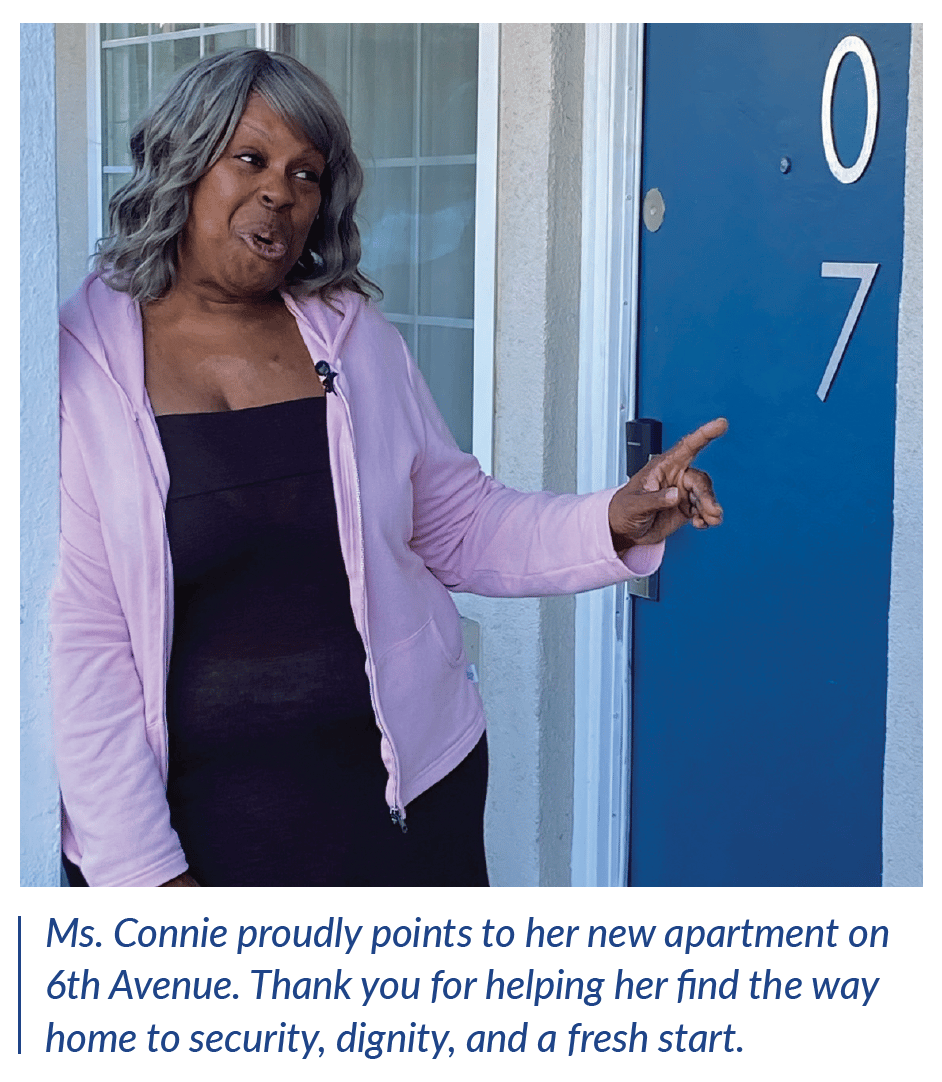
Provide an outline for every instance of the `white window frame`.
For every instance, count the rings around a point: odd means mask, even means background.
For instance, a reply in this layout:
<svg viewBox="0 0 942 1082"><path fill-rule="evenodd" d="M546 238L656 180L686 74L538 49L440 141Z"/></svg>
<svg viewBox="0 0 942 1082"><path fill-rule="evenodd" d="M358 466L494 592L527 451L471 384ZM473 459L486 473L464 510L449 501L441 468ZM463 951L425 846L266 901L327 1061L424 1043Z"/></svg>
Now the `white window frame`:
<svg viewBox="0 0 942 1082"><path fill-rule="evenodd" d="M583 128L582 270L580 320L577 480L579 492L598 491L624 482L626 470L625 422L636 416L638 269L640 235L643 30L639 24L590 24L586 26ZM573 886L623 886L627 884L630 810L631 675L631 603L625 585L577 595L575 625L575 734L571 871Z"/></svg>
<svg viewBox="0 0 942 1082"><path fill-rule="evenodd" d="M499 76L499 23L479 24L478 75L478 102L476 168L474 265L472 451L486 473L493 471L494 379L495 347L498 133Z"/></svg>
<svg viewBox="0 0 942 1082"><path fill-rule="evenodd" d="M493 459L494 349L496 274L497 162L499 24L479 24L478 81L474 260L472 450L486 472L491 472ZM87 24L88 192L89 254L93 253L104 228L102 201L101 63L102 44L99 23ZM271 48L275 38L275 23L223 24L198 30L179 31L127 40L145 42L199 36L226 30L248 29L254 26L259 47ZM131 172L123 167L111 167L110 172Z"/></svg>

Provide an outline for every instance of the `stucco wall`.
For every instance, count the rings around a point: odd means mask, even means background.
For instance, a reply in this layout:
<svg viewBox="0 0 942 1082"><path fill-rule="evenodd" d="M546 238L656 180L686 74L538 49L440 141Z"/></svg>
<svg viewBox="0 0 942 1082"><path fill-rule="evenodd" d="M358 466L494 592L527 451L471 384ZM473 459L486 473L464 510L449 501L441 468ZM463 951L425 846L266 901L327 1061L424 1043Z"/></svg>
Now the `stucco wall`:
<svg viewBox="0 0 942 1082"><path fill-rule="evenodd" d="M21 366L21 882L25 885L59 885L58 789L52 764L49 719L47 600L54 570L58 509L57 266L54 29L51 23L21 25L21 284L20 288Z"/></svg>
<svg viewBox="0 0 942 1082"><path fill-rule="evenodd" d="M922 423L922 113L922 27L916 24L912 29L904 218L904 256L899 318L894 517L889 627L886 754L884 772L883 846L883 886L918 886L922 884L922 455L923 438Z"/></svg>
<svg viewBox="0 0 942 1082"><path fill-rule="evenodd" d="M494 473L503 482L521 489L574 491L580 253L581 137L584 27L557 24L501 26L498 182L498 246L495 390ZM463 613L482 622L482 689L488 714L491 773L486 833L490 874L494 885L568 885L571 841L573 708L573 598L497 601L468 597L459 600Z"/></svg>
<svg viewBox="0 0 942 1082"><path fill-rule="evenodd" d="M86 86L86 51L87 23L73 24L59 23L55 27L57 153L59 248L59 296L66 299L77 287L88 272L88 150Z"/></svg>

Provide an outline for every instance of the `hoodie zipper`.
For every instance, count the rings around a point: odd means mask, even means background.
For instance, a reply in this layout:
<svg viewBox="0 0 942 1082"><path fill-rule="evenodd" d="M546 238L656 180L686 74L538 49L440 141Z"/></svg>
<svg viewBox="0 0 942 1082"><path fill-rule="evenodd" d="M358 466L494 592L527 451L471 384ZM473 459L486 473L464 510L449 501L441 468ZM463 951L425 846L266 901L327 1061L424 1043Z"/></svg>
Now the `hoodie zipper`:
<svg viewBox="0 0 942 1082"><path fill-rule="evenodd" d="M377 695L375 670L369 640L368 609L365 569L365 548L359 478L353 432L352 417L347 399L336 382L337 372L331 370L328 362L321 360L315 365L315 369L328 393L334 393L342 404L345 412L353 470L354 490L356 502L359 567L362 596L362 624L364 631L363 638L368 667L371 697L377 724L391 752L395 771L394 802L389 808L391 822L400 828L402 833L407 833L405 810L401 807L400 794L401 774L394 744L384 722Z"/></svg>
<svg viewBox="0 0 942 1082"><path fill-rule="evenodd" d="M170 605L170 558L168 536L165 528L162 538L163 559L162 564L163 592L162 605L163 653L163 666L164 678L160 686L164 689L160 709L163 725L161 730L163 738L163 746L160 751L165 783L169 772L169 741L166 717L166 686L169 675L170 655L170 626L171 622ZM136 426L159 499L163 505L163 494L156 475L139 414L136 408L133 412Z"/></svg>

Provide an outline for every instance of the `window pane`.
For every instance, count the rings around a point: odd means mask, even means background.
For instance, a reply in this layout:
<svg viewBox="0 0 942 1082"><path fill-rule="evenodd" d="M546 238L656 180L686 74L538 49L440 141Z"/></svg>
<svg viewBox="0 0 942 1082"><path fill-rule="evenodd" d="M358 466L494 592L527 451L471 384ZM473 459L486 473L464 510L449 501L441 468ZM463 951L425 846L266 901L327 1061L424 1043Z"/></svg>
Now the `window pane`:
<svg viewBox="0 0 942 1082"><path fill-rule="evenodd" d="M147 108L148 96L147 45L135 45L112 48L104 51L102 67L102 100L103 122L102 165L127 165L131 163L129 147L130 131Z"/></svg>
<svg viewBox="0 0 942 1082"><path fill-rule="evenodd" d="M419 314L468 318L473 314L475 166L471 165L424 166L420 171L420 215Z"/></svg>
<svg viewBox="0 0 942 1082"><path fill-rule="evenodd" d="M111 40L142 36L147 36L149 24L145 23L140 24L130 23L106 23L101 25L101 34L102 40Z"/></svg>
<svg viewBox="0 0 942 1082"><path fill-rule="evenodd" d="M297 58L328 83L338 100L349 123L350 87L350 73L349 52L351 29L349 24L283 24L279 36L281 48ZM354 144L359 134L353 131Z"/></svg>
<svg viewBox="0 0 942 1082"><path fill-rule="evenodd" d="M199 59L199 37L191 37L166 41L159 41L152 44L153 55L152 100L156 102L160 99L173 81L177 73L187 65Z"/></svg>
<svg viewBox="0 0 942 1082"><path fill-rule="evenodd" d="M478 33L476 24L429 24L422 26L421 153L426 156L475 154L476 150Z"/></svg>
<svg viewBox="0 0 942 1082"><path fill-rule="evenodd" d="M411 157L414 153L414 133L416 57L416 27L408 24L361 24L352 26L351 72L352 76L352 89L348 120L355 135L355 141L367 164L370 160L391 157Z"/></svg>
<svg viewBox="0 0 942 1082"><path fill-rule="evenodd" d="M364 195L358 207L358 217L362 234L364 255L363 264L365 273L380 285L384 292L383 308L388 312L409 313L414 311L412 276L415 263L413 196L413 172L410 168L387 167L368 170Z"/></svg>
<svg viewBox="0 0 942 1082"><path fill-rule="evenodd" d="M156 24L152 23L150 32L153 34L158 34L195 29L199 29L200 23L164 23ZM214 24L205 24L209 26Z"/></svg>
<svg viewBox="0 0 942 1082"><path fill-rule="evenodd" d="M255 44L255 32L251 30L235 31L205 36L205 55L212 55L230 49L245 46L251 46Z"/></svg>
<svg viewBox="0 0 942 1082"><path fill-rule="evenodd" d="M470 453L472 444L473 361L473 332L469 329L420 326L418 333L419 340L418 365L430 388L434 398L459 446Z"/></svg>

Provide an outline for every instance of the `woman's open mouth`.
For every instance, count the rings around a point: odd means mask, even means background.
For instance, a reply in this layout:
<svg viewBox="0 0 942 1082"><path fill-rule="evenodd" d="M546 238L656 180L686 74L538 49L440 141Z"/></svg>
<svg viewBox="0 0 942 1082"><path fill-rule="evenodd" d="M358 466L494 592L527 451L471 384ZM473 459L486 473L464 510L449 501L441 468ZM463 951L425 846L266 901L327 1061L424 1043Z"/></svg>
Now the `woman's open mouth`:
<svg viewBox="0 0 942 1082"><path fill-rule="evenodd" d="M280 235L265 231L246 230L240 233L240 237L249 248L262 259L271 262L277 262L283 259L287 251L287 245Z"/></svg>

